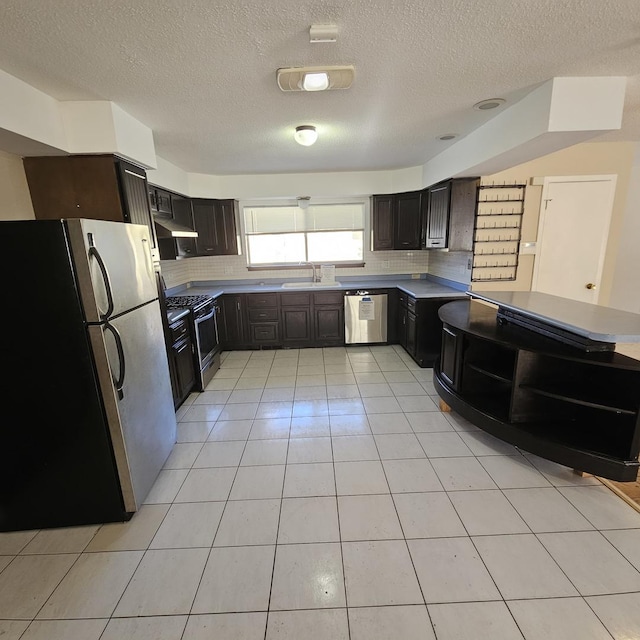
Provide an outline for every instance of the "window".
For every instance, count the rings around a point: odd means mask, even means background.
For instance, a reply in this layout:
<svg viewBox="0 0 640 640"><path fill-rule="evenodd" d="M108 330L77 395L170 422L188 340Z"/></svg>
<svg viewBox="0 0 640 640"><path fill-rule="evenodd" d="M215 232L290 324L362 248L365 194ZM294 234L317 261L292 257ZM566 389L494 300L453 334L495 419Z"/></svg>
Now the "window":
<svg viewBox="0 0 640 640"><path fill-rule="evenodd" d="M262 205L249 205L243 207L244 223L247 246L248 262L250 266L285 265L297 265L302 262L312 262L316 264L325 262L333 264L363 262L365 203L360 201L352 203L324 204L309 205L305 210L294 204Z"/></svg>

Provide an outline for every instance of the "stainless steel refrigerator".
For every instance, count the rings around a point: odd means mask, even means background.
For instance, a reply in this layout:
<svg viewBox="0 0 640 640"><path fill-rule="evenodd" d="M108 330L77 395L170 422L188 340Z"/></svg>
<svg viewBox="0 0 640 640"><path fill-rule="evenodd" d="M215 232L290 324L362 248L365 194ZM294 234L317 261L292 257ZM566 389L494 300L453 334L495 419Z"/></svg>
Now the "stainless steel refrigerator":
<svg viewBox="0 0 640 640"><path fill-rule="evenodd" d="M0 270L4 284L5 303L2 316L1 362L7 382L2 388L3 416L0 423L0 530L7 531L127 520L141 506L176 441L176 423L153 259L146 226L114 222L81 219L0 222Z"/></svg>

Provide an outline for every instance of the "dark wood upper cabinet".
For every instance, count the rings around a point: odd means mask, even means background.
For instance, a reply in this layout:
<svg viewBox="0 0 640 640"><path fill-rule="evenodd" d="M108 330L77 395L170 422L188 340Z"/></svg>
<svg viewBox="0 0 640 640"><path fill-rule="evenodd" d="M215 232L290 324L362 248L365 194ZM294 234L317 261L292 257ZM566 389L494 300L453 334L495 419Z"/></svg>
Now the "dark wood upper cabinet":
<svg viewBox="0 0 640 640"><path fill-rule="evenodd" d="M154 260L159 258L157 240L150 207L146 174L144 169L113 155L75 155L73 156L35 157L24 158L23 163L36 219L87 218L142 224L148 226Z"/></svg>
<svg viewBox="0 0 640 640"><path fill-rule="evenodd" d="M218 200L216 204L216 212L215 219L216 233L218 244L219 255L238 255L238 236L236 223L238 203L234 200L228 199L226 200Z"/></svg>
<svg viewBox="0 0 640 640"><path fill-rule="evenodd" d="M402 250L420 249L422 210L422 199L423 193L419 191L400 194L396 195L395 217L394 248Z"/></svg>
<svg viewBox="0 0 640 640"><path fill-rule="evenodd" d="M448 247L450 251L473 251L473 241L478 189L480 182L479 178L462 178L452 180L449 219Z"/></svg>
<svg viewBox="0 0 640 640"><path fill-rule="evenodd" d="M428 203L426 209L426 214L423 219L423 233L422 235L423 247L428 248L446 248L447 244L451 190L451 180L434 186L428 189Z"/></svg>
<svg viewBox="0 0 640 640"><path fill-rule="evenodd" d="M383 250L405 250L420 249L421 243L422 207L423 193L422 191L388 195L372 195L372 246L374 251Z"/></svg>
<svg viewBox="0 0 640 640"><path fill-rule="evenodd" d="M197 256L213 255L238 255L238 247L236 220L237 202L233 200L191 199L194 228L199 233L195 243Z"/></svg>
<svg viewBox="0 0 640 640"><path fill-rule="evenodd" d="M471 251L473 247L473 233L476 209L478 178L456 178L444 181L424 190L397 194L372 196L372 247L374 251L395 249L400 250L447 248L452 251Z"/></svg>
<svg viewBox="0 0 640 640"><path fill-rule="evenodd" d="M372 246L374 251L383 250L392 250L394 247L394 206L395 196L391 195L374 195L372 198Z"/></svg>
<svg viewBox="0 0 640 640"><path fill-rule="evenodd" d="M194 225L191 199L173 194L171 197L172 201L173 219L179 224L190 229L195 229ZM193 257L197 255L196 246L196 238L190 237L186 238L180 237L175 239L176 253L176 257L181 258Z"/></svg>
<svg viewBox="0 0 640 640"><path fill-rule="evenodd" d="M161 214L170 215L173 213L172 206L172 198L170 192L160 189L156 189L157 212Z"/></svg>

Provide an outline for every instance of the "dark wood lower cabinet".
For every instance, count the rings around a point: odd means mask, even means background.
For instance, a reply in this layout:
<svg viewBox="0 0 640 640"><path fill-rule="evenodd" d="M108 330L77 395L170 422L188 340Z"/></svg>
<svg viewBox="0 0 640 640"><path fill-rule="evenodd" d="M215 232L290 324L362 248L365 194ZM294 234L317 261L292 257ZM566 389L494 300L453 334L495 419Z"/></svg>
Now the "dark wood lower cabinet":
<svg viewBox="0 0 640 640"><path fill-rule="evenodd" d="M191 334L188 315L166 326L170 347L168 351L168 357L174 404L176 409L182 404L193 388L195 384L194 345Z"/></svg>
<svg viewBox="0 0 640 640"><path fill-rule="evenodd" d="M344 326L344 306L326 306L324 307L316 307L314 310L314 334L315 342L324 346L340 346L344 344L345 337Z"/></svg>
<svg viewBox="0 0 640 640"><path fill-rule="evenodd" d="M618 481L635 481L639 470L640 436L640 362L616 352L586 351L509 322L498 322L496 309L476 301L455 301L439 310L443 325L442 352L434 365L434 385L441 398L458 413L481 429L524 450L568 467Z"/></svg>
<svg viewBox="0 0 640 640"><path fill-rule="evenodd" d="M440 353L442 337L442 325L437 312L441 306L456 299L447 298L416 299L402 292L398 295L398 320L397 341L421 367L431 367Z"/></svg>
<svg viewBox="0 0 640 640"><path fill-rule="evenodd" d="M245 294L239 294L235 295L229 294L225 294L222 298L222 312L221 317L223 324L224 341L222 344L222 349L227 350L248 348L249 342L246 328L245 315Z"/></svg>
<svg viewBox="0 0 640 640"><path fill-rule="evenodd" d="M318 292L226 294L221 297L222 317L219 323L222 349L296 348L345 346L344 317L344 295L342 291L323 291ZM396 290L384 290L391 295L388 342L401 344L421 367L431 367L440 352L442 333L442 324L438 317L438 308L455 298L416 299L404 293L396 294Z"/></svg>
<svg viewBox="0 0 640 640"><path fill-rule="evenodd" d="M311 309L310 305L305 307L294 307L284 306L281 308L282 328L282 333L281 337L283 346L296 347L307 347L312 346L313 341Z"/></svg>

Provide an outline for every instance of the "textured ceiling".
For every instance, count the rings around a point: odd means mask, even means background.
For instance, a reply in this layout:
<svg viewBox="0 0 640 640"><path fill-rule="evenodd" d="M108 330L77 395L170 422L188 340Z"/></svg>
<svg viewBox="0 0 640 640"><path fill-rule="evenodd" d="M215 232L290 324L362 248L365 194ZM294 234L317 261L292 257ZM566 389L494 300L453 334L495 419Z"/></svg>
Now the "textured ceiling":
<svg viewBox="0 0 640 640"><path fill-rule="evenodd" d="M0 7L0 68L61 100L110 100L153 129L157 154L188 171L218 174L386 169L420 165L452 143L437 140L437 135L453 132L465 135L492 116L470 108L481 99L500 96L513 102L552 76L619 75L630 76L622 131L607 135L605 139L640 140L640 6L637 0L249 0L152 0L87 2L83 0L2 0ZM283 66L355 64L356 78L351 89L319 93L283 93L276 87L276 69ZM340 27L337 44L309 44L309 25L334 23ZM321 137L314 147L302 148L293 141L292 130L298 124L316 124Z"/></svg>

